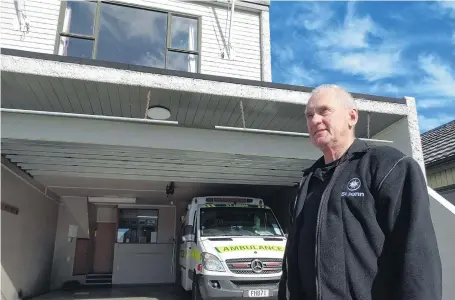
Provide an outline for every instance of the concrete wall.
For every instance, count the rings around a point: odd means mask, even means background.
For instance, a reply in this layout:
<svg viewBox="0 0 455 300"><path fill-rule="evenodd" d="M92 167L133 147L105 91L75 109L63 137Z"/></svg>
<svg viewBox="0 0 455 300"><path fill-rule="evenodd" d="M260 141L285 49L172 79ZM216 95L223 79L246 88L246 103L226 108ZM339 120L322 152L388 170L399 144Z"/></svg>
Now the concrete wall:
<svg viewBox="0 0 455 300"><path fill-rule="evenodd" d="M412 151L410 142L410 137L408 125L408 121L407 117L404 117L398 121L372 137L374 139L386 140L393 141L393 144L389 145L396 148L401 151L407 155L412 156Z"/></svg>
<svg viewBox="0 0 455 300"><path fill-rule="evenodd" d="M455 206L455 189L454 189L446 191L440 192L438 193L443 197L450 202ZM455 219L455 216L453 216L451 217ZM454 248L454 252L455 254L455 250Z"/></svg>
<svg viewBox="0 0 455 300"><path fill-rule="evenodd" d="M77 238L88 238L88 219L87 198L83 197L62 197L62 202L59 209L57 232L55 238L55 246L52 273L52 289L56 289L60 288L64 282L71 280L85 280L84 276L72 276L75 250L76 244L76 239L69 240L68 237L69 226L74 225L78 227L77 234Z"/></svg>
<svg viewBox="0 0 455 300"><path fill-rule="evenodd" d="M454 283L455 275L455 262L454 258L455 248L455 236L454 232L455 226L455 215L434 199L430 197L430 205L433 223L435 228L442 264L443 284L443 300L453 300L455 293L455 287ZM453 195L455 199L455 191Z"/></svg>
<svg viewBox="0 0 455 300"><path fill-rule="evenodd" d="M37 190L14 175L2 163L1 178L1 202L17 207L19 211L18 216L1 210L1 286L2 300L11 300L16 299L20 290L24 297L36 295L49 291L52 263L52 258L54 250L54 241L57 223L58 203L48 198Z"/></svg>
<svg viewBox="0 0 455 300"><path fill-rule="evenodd" d="M227 8L201 1L185 2L170 0L126 0L121 2L128 4L140 5L149 8L195 15L202 18L201 55L201 73L249 79L261 80L262 75L261 68L265 67L265 79L271 81L269 26L267 10L261 15L260 10L252 11L242 8L242 3L238 3L231 32L232 36L231 40L235 53L235 60L222 59L221 55L227 41L227 36L225 32ZM1 22L2 47L45 53L54 53L60 10L60 0L26 0L25 9L30 22L30 32L21 40L21 33L13 28L17 19L13 0L1 0L2 9ZM265 43L265 47L261 48L261 38ZM261 61L261 52L266 59ZM262 18L264 25L260 22Z"/></svg>

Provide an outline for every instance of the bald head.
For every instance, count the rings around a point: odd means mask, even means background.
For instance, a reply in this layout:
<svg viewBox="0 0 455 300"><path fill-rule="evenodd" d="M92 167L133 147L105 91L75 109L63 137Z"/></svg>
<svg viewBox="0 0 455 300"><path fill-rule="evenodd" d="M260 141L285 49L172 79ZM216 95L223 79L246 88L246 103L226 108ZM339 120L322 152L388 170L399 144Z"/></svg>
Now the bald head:
<svg viewBox="0 0 455 300"><path fill-rule="evenodd" d="M308 129L313 144L323 151L329 150L343 144L348 144L352 142L354 138L354 128L358 119L358 115L356 103L351 94L341 87L336 85L321 85L313 90L305 111Z"/></svg>
<svg viewBox="0 0 455 300"><path fill-rule="evenodd" d="M341 87L337 85L331 84L325 84L317 87L312 91L310 99L317 95L324 94L330 95L335 100L341 102L341 104L345 107L349 109L357 109L357 106L355 101L351 94Z"/></svg>

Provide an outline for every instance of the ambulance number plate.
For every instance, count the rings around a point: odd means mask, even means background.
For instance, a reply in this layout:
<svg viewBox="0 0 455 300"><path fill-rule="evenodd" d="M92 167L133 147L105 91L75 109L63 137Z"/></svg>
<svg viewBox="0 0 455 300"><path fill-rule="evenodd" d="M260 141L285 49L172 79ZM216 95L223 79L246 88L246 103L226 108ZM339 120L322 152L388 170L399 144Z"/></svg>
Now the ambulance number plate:
<svg viewBox="0 0 455 300"><path fill-rule="evenodd" d="M256 298L269 297L269 290L257 289L259 290L248 290L247 292L247 296L249 297Z"/></svg>

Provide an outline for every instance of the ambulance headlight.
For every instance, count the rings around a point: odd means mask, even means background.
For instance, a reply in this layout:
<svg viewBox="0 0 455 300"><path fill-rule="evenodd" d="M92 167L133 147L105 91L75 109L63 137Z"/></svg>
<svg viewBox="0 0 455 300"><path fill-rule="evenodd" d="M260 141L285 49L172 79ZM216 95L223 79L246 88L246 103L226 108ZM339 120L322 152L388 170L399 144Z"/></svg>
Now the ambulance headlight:
<svg viewBox="0 0 455 300"><path fill-rule="evenodd" d="M225 268L223 266L221 262L216 256L209 253L205 253L205 252L201 254L202 260L202 264L205 269L209 271L224 272L225 272Z"/></svg>

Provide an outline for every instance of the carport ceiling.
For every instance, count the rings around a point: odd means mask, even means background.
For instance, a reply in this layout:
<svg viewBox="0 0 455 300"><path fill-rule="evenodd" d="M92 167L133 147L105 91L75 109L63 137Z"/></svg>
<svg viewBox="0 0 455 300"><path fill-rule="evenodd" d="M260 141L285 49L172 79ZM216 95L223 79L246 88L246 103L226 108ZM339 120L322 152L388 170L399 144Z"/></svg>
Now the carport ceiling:
<svg viewBox="0 0 455 300"><path fill-rule="evenodd" d="M239 102L243 101L246 127L251 128L281 131L302 132L307 132L304 116L304 105L282 102L278 99L271 101L223 96L135 86L62 78L7 72L3 71L1 78L1 94L2 100L1 107L7 108L85 114L90 114L136 118L144 118L147 104L147 95L150 90L150 106L160 105L169 108L171 112L170 120L179 122L184 125L198 127L210 127L217 126L243 127ZM370 137L391 125L403 117L399 115L371 112L370 117ZM359 137L367 138L367 112L360 112L360 118L356 132Z"/></svg>
<svg viewBox="0 0 455 300"><path fill-rule="evenodd" d="M159 181L166 182L172 181L179 182L266 185L292 186L300 180L303 169L311 164L310 160L227 154L219 154L204 152L150 149L125 147L52 142L38 142L2 139L2 155L34 177L47 176L68 176L88 178L141 180Z"/></svg>

